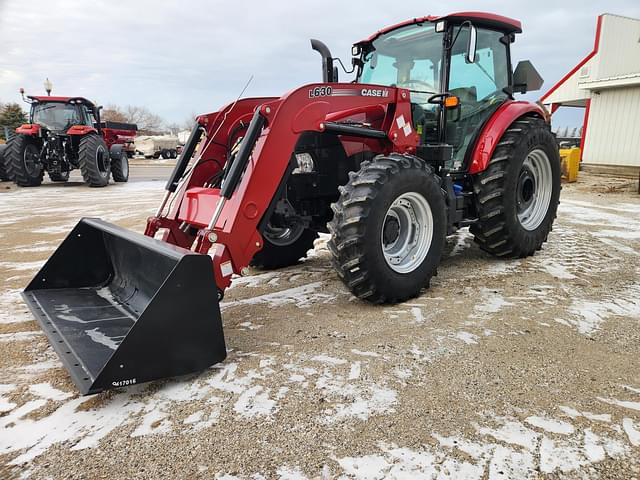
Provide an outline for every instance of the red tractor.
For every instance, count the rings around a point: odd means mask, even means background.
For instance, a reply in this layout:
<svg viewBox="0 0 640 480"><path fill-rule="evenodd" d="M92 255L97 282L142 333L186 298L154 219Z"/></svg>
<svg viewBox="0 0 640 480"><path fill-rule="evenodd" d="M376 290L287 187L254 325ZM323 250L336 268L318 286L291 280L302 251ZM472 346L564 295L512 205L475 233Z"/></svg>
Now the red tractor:
<svg viewBox="0 0 640 480"><path fill-rule="evenodd" d="M417 18L382 30L352 46L355 81L340 84L329 50L321 42L311 41L323 58L323 82L302 86L280 97L241 99L199 118L168 182L164 200L141 235L96 219L82 219L25 290L24 297L83 394L199 370L226 358L219 304L234 275L246 275L249 264L270 269L293 264L305 256L320 232L330 232L329 247L338 276L356 297L374 303L401 302L415 296L428 286L442 258L446 235L468 226L482 249L495 256L508 258L532 256L546 241L555 218L560 192L560 159L545 111L538 104L514 100L514 93L541 88L542 80L528 60L512 71L510 48L521 28L519 21L496 15L476 12Z"/></svg>
<svg viewBox="0 0 640 480"><path fill-rule="evenodd" d="M131 150L137 127L131 124L100 121L100 108L86 98L78 97L28 96L26 101L31 104L29 123L19 127L7 143L2 159L4 166L5 176L11 178L19 186L40 186L46 170L52 181L67 182L71 170L79 168L86 183L94 187L102 187L107 185L111 175L116 182L127 182L129 174L127 150Z"/></svg>

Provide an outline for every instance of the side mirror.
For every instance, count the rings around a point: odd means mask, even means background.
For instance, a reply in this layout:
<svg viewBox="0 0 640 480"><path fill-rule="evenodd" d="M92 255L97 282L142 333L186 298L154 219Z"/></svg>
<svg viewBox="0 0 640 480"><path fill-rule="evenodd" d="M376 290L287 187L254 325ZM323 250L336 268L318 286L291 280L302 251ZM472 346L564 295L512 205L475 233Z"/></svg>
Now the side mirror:
<svg viewBox="0 0 640 480"><path fill-rule="evenodd" d="M371 54L370 64L370 68L374 70L377 66L378 60L378 53L379 52L375 51Z"/></svg>
<svg viewBox="0 0 640 480"><path fill-rule="evenodd" d="M469 37L465 59L466 63L475 63L476 58L477 40L477 30L474 25L470 24L469 27Z"/></svg>
<svg viewBox="0 0 640 480"><path fill-rule="evenodd" d="M524 60L519 62L513 74L513 92L525 93L529 91L535 91L540 89L544 83L543 79L529 60Z"/></svg>

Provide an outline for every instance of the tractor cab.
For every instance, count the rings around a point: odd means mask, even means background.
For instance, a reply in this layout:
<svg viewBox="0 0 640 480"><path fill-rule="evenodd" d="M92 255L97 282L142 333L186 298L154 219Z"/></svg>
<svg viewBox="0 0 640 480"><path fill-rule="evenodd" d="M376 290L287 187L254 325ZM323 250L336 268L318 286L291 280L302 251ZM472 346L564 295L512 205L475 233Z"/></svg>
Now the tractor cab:
<svg viewBox="0 0 640 480"><path fill-rule="evenodd" d="M98 107L87 99L77 97L28 96L28 99L31 104L30 117L29 122L40 126L57 133L66 133L68 129L74 126L82 126L100 129Z"/></svg>
<svg viewBox="0 0 640 480"><path fill-rule="evenodd" d="M451 146L446 155L446 167L453 171L466 170L470 149L484 124L503 103L512 98L514 87L510 56L510 46L522 29L519 21L496 15L480 13L460 13L441 17L425 17L389 27L354 45L353 51L358 83L385 85L409 89L411 97L413 126L420 137L422 145L445 144Z"/></svg>

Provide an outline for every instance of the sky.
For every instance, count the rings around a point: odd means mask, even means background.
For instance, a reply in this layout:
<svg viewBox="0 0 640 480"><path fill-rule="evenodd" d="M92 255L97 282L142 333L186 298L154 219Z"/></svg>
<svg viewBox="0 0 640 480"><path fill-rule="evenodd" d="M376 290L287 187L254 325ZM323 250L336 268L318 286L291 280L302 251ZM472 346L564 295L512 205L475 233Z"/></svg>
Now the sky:
<svg viewBox="0 0 640 480"><path fill-rule="evenodd" d="M298 86L321 80L320 56L310 49L309 38L318 38L329 46L334 56L339 56L349 64L351 45L381 28L406 19L427 15L440 15L457 11L488 11L522 20L524 33L518 36L512 49L514 66L521 59L530 59L546 81L541 91L527 94L527 98L535 100L581 60L593 47L597 14L606 12L640 18L640 0L611 0L607 2L587 2L583 0L471 1L426 2L422 0L406 0L398 4L387 0L310 2L306 0L256 1L220 1L84 0L0 0L0 102L19 101L18 89L23 86L29 94L44 94L43 81L47 77L53 82L54 94L84 96L103 104L146 106L170 123L183 123L194 114L214 111L236 98L249 78L254 76L244 96L281 95ZM581 125L582 111L566 108L554 115L556 127ZM341 80L350 80L354 77L342 74Z"/></svg>

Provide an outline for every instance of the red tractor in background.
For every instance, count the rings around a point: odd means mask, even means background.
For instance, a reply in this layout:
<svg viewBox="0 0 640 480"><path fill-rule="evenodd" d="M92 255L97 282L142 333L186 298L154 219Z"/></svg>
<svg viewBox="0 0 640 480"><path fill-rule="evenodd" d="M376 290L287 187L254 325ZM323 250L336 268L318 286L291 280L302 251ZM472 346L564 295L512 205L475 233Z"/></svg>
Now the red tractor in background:
<svg viewBox="0 0 640 480"><path fill-rule="evenodd" d="M116 182L128 182L129 168L127 152L133 148L133 142L137 129L136 125L116 122L100 122L100 109L93 102L81 97L27 96L26 101L31 104L29 123L17 128L14 135L9 139L2 153L4 176L13 180L17 185L25 187L41 185L45 170L52 181L67 182L71 170L79 168L86 183L93 187L102 187L107 185L111 175Z"/></svg>
<svg viewBox="0 0 640 480"><path fill-rule="evenodd" d="M248 98L235 101L216 112L200 116L166 185L165 198L141 235L97 219L82 218L22 294L83 394L196 371L223 360L226 354L219 304L234 275L246 275L250 264L267 269L291 265L305 257L319 231L332 234L328 246L338 276L356 297L374 303L401 302L420 294L436 273L447 235L468 226L480 248L493 255L508 258L532 256L547 239L555 218L560 194L560 158L545 110L535 103L514 100L514 93L540 89L542 80L528 60L512 69L510 48L521 28L520 21L487 13L467 12L438 17L429 15L389 27L352 46L354 81L341 84L328 47L314 39L311 46L323 56L323 82L302 86L280 97Z"/></svg>

